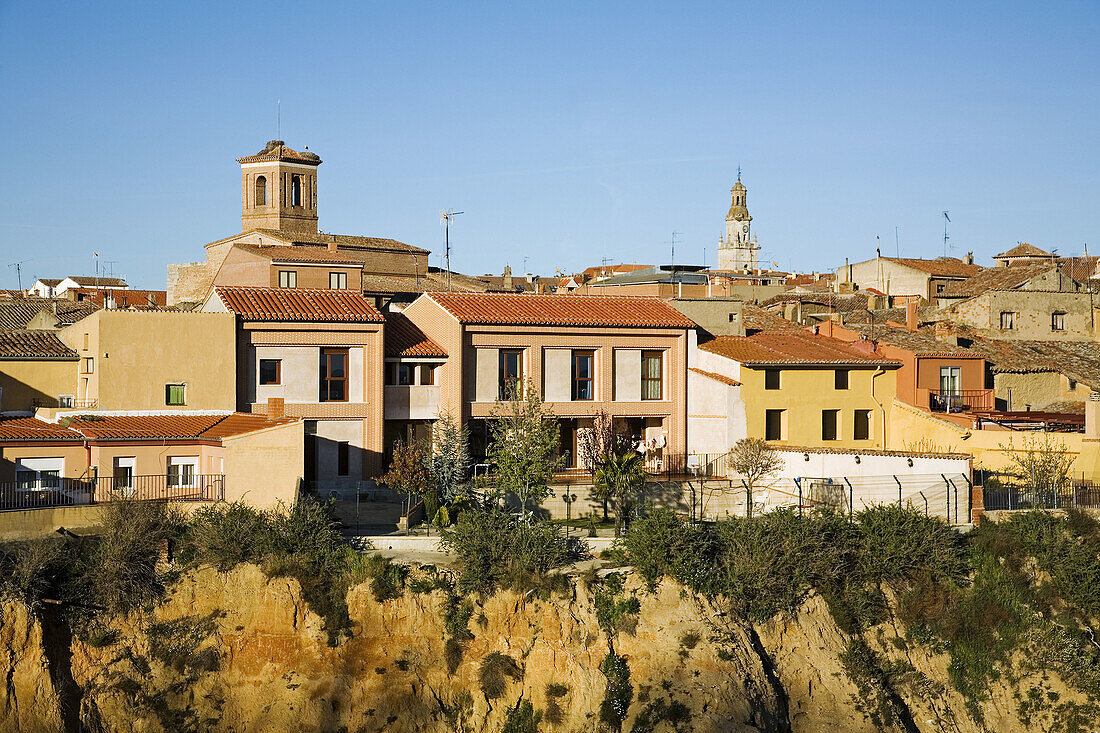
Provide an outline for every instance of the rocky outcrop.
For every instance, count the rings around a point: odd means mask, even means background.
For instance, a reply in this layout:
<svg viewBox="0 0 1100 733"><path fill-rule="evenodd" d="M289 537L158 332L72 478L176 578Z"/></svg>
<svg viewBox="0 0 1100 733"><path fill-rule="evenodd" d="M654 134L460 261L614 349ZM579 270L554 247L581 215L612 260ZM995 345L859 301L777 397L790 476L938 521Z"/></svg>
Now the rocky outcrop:
<svg viewBox="0 0 1100 733"><path fill-rule="evenodd" d="M855 640L836 627L822 599L813 596L796 612L757 626L743 624L667 581L652 595L628 583L626 591L641 601L637 616L610 637L598 623L592 592L578 579L564 596L543 600L532 594L500 593L473 603L464 641L444 621L453 602L445 590L417 594L407 589L402 597L379 603L365 584L347 594L354 632L338 646L331 646L322 621L302 599L296 580L266 577L258 568L244 565L225 575L206 568L183 575L153 614L106 619L65 650L48 649L63 637L16 603L0 605L0 732L74 729L65 708L74 705L84 730L140 732L202 730L245 731L498 731L527 702L544 716L538 730L591 731L616 728L605 714L609 685L601 666L610 652L625 660L629 684L623 731L722 731L1027 730L1018 713L1017 690L1004 680L981 707L970 709L948 680L948 656L909 642L892 621ZM496 698L482 671L494 651L514 661ZM1065 701L1077 698L1051 675L1043 688ZM1049 729L1051 720L1040 716L1030 721L1035 730ZM64 690L67 675L79 691Z"/></svg>

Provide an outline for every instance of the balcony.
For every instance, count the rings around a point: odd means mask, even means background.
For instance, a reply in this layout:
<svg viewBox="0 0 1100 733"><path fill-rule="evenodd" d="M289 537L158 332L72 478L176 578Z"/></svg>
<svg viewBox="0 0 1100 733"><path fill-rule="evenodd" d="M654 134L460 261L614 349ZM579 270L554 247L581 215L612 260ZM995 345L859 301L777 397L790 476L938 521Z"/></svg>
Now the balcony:
<svg viewBox="0 0 1100 733"><path fill-rule="evenodd" d="M950 413L968 411L984 411L993 410L995 405L994 391L990 389L983 389L979 390L929 390L929 407L931 411L936 412Z"/></svg>
<svg viewBox="0 0 1100 733"><path fill-rule="evenodd" d="M63 396L55 399L35 399L31 402L33 407L53 408L62 409L95 409L98 405L98 399L86 399L80 400L67 396Z"/></svg>
<svg viewBox="0 0 1100 733"><path fill-rule="evenodd" d="M126 478L105 477L93 478L75 478L44 477L0 484L0 512L62 506L90 506L120 499L139 501L183 502L216 502L224 499L224 475L184 475L179 476L155 475L134 476Z"/></svg>

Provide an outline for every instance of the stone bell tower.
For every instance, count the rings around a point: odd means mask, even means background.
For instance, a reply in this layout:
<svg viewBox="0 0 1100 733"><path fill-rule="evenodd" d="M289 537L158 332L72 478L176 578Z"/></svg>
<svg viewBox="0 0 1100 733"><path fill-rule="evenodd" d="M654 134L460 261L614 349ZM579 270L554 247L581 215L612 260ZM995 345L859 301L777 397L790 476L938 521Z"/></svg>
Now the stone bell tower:
<svg viewBox="0 0 1100 733"><path fill-rule="evenodd" d="M726 218L726 237L719 245L717 270L758 270L758 256L759 246L755 236L751 235L751 224L752 218L747 209L747 189L742 183L739 168L738 178L731 190L731 205Z"/></svg>
<svg viewBox="0 0 1100 733"><path fill-rule="evenodd" d="M322 161L317 155L307 150L299 152L289 148L280 140L272 140L257 154L236 159L241 166L242 180L242 232L259 228L279 230L292 233L318 233L317 199L317 169Z"/></svg>

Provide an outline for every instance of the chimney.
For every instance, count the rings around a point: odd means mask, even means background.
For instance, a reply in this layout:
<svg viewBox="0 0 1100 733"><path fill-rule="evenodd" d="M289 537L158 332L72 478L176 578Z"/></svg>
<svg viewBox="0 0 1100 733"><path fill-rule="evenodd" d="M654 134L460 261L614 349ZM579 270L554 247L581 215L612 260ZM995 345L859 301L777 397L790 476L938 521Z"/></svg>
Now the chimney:
<svg viewBox="0 0 1100 733"><path fill-rule="evenodd" d="M966 264L970 265L974 265L974 259L972 250L967 253L965 260Z"/></svg>
<svg viewBox="0 0 1100 733"><path fill-rule="evenodd" d="M918 327L917 304L916 300L910 299L906 304L906 329L910 331L916 331Z"/></svg>
<svg viewBox="0 0 1100 733"><path fill-rule="evenodd" d="M270 419L282 419L285 415L285 407L284 398L269 397L267 403L266 416Z"/></svg>
<svg viewBox="0 0 1100 733"><path fill-rule="evenodd" d="M328 251L333 253L337 252L338 246L337 248L337 243L334 239L328 242L327 247Z"/></svg>

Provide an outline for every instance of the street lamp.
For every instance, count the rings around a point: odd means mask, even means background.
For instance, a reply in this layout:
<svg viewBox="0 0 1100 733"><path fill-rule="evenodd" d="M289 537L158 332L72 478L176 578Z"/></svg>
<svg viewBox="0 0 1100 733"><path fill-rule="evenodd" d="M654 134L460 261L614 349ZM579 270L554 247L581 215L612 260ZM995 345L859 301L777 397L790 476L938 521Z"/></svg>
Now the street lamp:
<svg viewBox="0 0 1100 733"><path fill-rule="evenodd" d="M567 539L570 535L571 509L572 503L576 501L577 497L575 493L571 494L567 492L561 495L562 500L565 502L567 510L567 525L566 523Z"/></svg>

